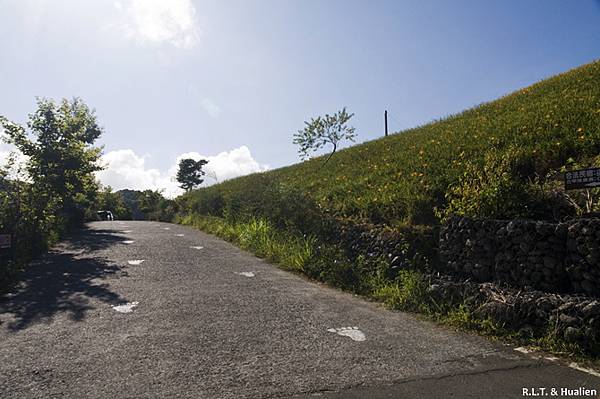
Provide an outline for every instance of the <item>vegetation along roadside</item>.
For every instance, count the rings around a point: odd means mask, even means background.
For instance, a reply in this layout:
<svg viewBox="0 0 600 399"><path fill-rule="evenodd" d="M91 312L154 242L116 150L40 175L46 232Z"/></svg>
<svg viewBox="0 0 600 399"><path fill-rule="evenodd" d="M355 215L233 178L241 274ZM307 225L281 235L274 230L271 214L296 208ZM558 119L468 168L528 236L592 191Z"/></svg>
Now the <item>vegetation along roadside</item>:
<svg viewBox="0 0 600 399"><path fill-rule="evenodd" d="M352 292L382 301L394 308L422 313L448 324L535 345L554 352L597 358L600 354L599 342L577 343L556 332L550 319L543 325L516 330L501 319L476 311L484 305L481 293L485 286L466 285L456 276L439 274L438 234L441 225L452 215L502 219L526 218L538 220L561 221L599 210L598 189L565 193L560 174L567 170L600 164L600 62L595 62L522 89L497 100L430 124L335 152L323 167L325 156L280 169L242 177L189 192L176 200L177 221L213 233L288 269ZM389 235L395 236L393 252L382 247ZM455 294L431 288L440 286L461 288ZM491 287L488 295L499 295Z"/></svg>

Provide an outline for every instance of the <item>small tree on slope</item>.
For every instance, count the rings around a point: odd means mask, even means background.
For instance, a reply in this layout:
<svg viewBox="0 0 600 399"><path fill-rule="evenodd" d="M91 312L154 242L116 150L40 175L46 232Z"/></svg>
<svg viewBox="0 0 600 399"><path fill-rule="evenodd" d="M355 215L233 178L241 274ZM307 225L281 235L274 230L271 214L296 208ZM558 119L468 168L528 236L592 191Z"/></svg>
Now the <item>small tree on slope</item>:
<svg viewBox="0 0 600 399"><path fill-rule="evenodd" d="M355 115L347 113L345 106L342 110L332 115L327 114L323 117L316 117L305 123L305 127L297 132L294 136L293 143L299 145L299 152L302 159L308 158L310 152L314 152L328 144L332 145L332 151L329 155L324 164L326 164L336 151L339 143L343 140L348 140L353 141L356 136L354 127L347 125L347 122Z"/></svg>

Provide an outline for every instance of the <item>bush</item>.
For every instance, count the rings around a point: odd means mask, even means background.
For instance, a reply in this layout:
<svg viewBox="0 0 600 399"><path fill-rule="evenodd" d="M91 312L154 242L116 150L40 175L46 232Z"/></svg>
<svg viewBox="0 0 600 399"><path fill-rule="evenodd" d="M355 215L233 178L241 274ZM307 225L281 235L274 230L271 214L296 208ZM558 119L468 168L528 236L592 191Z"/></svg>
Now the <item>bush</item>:
<svg viewBox="0 0 600 399"><path fill-rule="evenodd" d="M468 162L464 174L459 178L457 183L449 189L447 196L448 204L443 216L458 215L497 218L507 218L530 217L533 211L530 206L532 202L529 186L520 178L516 178L519 163L523 156L517 149L511 149L502 154L494 153L489 153L484 157L483 164Z"/></svg>
<svg viewBox="0 0 600 399"><path fill-rule="evenodd" d="M251 251L257 255L280 265L288 270L309 274L309 266L316 256L318 246L315 238L311 236L297 236L276 230L267 220L256 218L243 222L233 222L221 218L209 217L194 214L175 220L180 223L197 227L203 230L235 243L244 249Z"/></svg>
<svg viewBox="0 0 600 399"><path fill-rule="evenodd" d="M237 180L240 184L235 190L223 189L224 185L217 185L201 189L183 196L178 199L183 214L190 212L208 216L223 217L232 222L244 222L252 219L261 218L267 219L274 227L286 231L304 234L318 234L325 229L326 223L322 214L308 195L290 185L284 185L269 175L261 174L254 174L243 180Z"/></svg>
<svg viewBox="0 0 600 399"><path fill-rule="evenodd" d="M420 272L413 270L401 270L394 282L387 282L377 288L373 294L375 298L382 301L391 308L409 311L418 312L430 313L431 298L428 293L429 284Z"/></svg>
<svg viewBox="0 0 600 399"><path fill-rule="evenodd" d="M11 234L14 240L12 250L0 266L1 285L6 286L8 276L13 274L30 259L46 249L67 232L82 225L99 190L93 173L101 169L98 165L101 149L93 145L102 132L94 113L80 99L76 98L71 101L63 100L59 103L46 99L37 99L37 110L30 115L26 128L10 121L0 115L0 130L4 135L0 138L14 146L27 157L23 171L16 167L13 156L6 167L0 171L0 233Z"/></svg>

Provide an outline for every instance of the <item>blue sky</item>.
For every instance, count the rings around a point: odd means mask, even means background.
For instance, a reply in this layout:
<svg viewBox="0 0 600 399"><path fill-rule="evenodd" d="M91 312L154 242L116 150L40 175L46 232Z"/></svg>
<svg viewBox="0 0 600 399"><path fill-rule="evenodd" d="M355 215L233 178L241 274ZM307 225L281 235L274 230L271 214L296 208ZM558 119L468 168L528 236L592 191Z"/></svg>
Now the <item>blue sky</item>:
<svg viewBox="0 0 600 399"><path fill-rule="evenodd" d="M467 1L235 0L0 0L0 114L21 123L35 107L35 96L57 98L78 96L95 109L105 132L100 142L105 146L105 160L109 170L100 175L100 180L117 188L164 188L174 193L173 171L178 157L208 157L218 179L298 162L291 135L310 117L347 107L356 114L352 121L362 142L383 135L383 110L389 109L391 130L397 131L429 122L508 93L552 75L600 58L600 2L591 0ZM9 150L3 144L0 155Z"/></svg>

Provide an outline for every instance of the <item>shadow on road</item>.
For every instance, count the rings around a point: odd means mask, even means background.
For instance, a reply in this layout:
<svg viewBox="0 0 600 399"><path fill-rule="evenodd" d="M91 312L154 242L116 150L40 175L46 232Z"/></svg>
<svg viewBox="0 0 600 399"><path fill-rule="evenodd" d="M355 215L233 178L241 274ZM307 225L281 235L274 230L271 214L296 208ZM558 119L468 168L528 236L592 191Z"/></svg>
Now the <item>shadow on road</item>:
<svg viewBox="0 0 600 399"><path fill-rule="evenodd" d="M84 257L83 253L92 250L105 248L125 239L101 230L86 230L62 244L39 260L30 264L22 274L19 284L12 293L0 298L0 323L8 318L7 329L11 331L18 331L26 328L37 322L50 322L55 314L68 313L70 319L77 321L83 320L87 312L95 307L90 304L90 299L94 298L108 304L115 304L126 302L121 296L111 291L108 284L93 280L126 275L122 267L98 257Z"/></svg>
<svg viewBox="0 0 600 399"><path fill-rule="evenodd" d="M114 230L100 229L84 229L77 234L71 237L62 244L68 248L77 249L87 252L105 249L113 245L118 244L127 239L126 237L118 235L118 231Z"/></svg>

